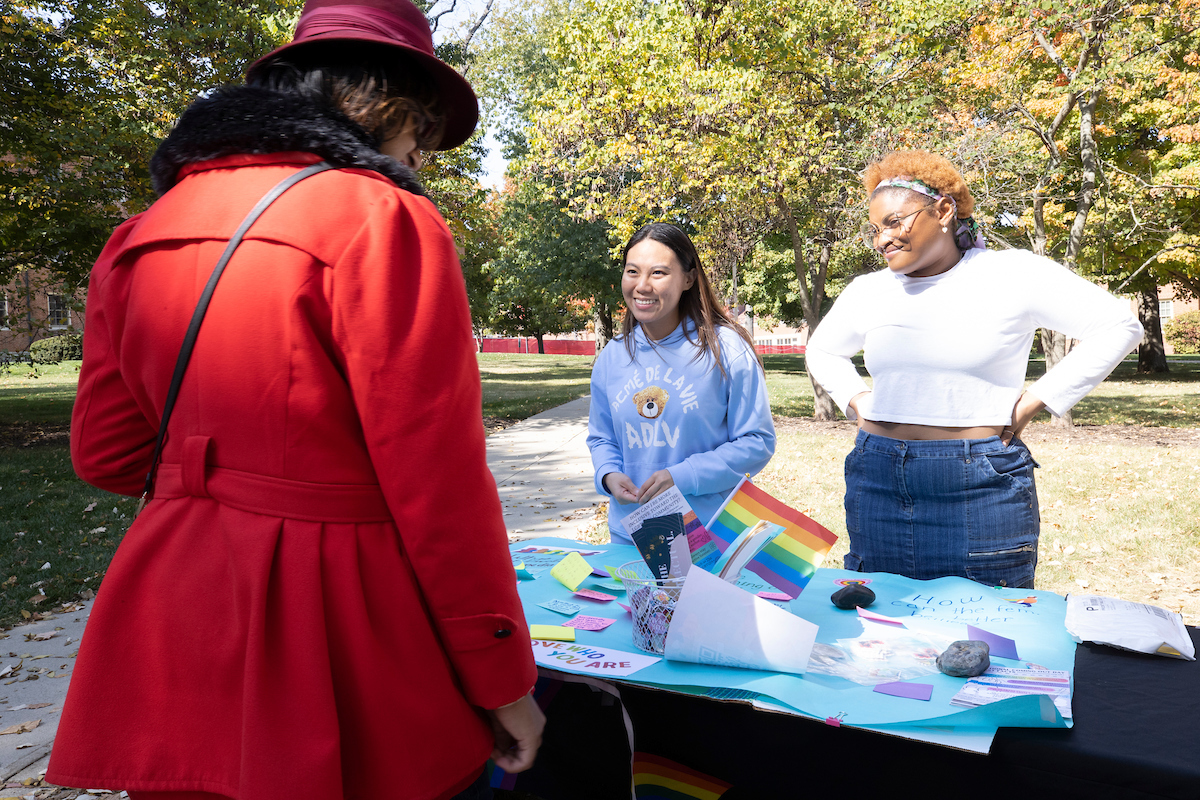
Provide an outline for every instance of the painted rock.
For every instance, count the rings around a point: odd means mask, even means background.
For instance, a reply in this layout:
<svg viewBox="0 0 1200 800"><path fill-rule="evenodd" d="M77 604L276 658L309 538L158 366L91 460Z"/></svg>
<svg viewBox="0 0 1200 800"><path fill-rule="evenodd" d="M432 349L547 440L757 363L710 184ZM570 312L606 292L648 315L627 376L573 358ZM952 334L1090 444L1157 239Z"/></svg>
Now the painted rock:
<svg viewBox="0 0 1200 800"><path fill-rule="evenodd" d="M876 596L872 590L862 584L850 584L832 594L830 599L834 605L841 609L850 610L859 607L868 607L875 601Z"/></svg>
<svg viewBox="0 0 1200 800"><path fill-rule="evenodd" d="M990 667L990 648L986 642L975 640L961 640L953 642L937 659L936 664L941 672L952 677L972 677L980 675Z"/></svg>

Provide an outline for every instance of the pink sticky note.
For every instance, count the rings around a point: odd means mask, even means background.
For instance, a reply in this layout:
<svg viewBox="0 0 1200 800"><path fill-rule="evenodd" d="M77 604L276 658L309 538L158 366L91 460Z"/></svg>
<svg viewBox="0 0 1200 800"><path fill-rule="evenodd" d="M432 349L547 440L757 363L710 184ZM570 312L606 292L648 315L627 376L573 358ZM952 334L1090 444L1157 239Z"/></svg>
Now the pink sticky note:
<svg viewBox="0 0 1200 800"><path fill-rule="evenodd" d="M616 596L589 589L581 589L574 592L575 595L581 597L602 602L608 602L616 599Z"/></svg>
<svg viewBox="0 0 1200 800"><path fill-rule="evenodd" d="M894 625L900 627L905 627L902 620L885 616L871 612L861 607L857 607L857 612L860 617L886 624Z"/></svg>
<svg viewBox="0 0 1200 800"><path fill-rule="evenodd" d="M883 694L910 699L929 701L934 687L929 684L918 684L902 682L891 682L874 686L874 691Z"/></svg>
<svg viewBox="0 0 1200 800"><path fill-rule="evenodd" d="M761 591L756 594L757 596L767 600L786 601L792 601L793 597L785 593Z"/></svg>
<svg viewBox="0 0 1200 800"><path fill-rule="evenodd" d="M990 632L974 626L968 625L968 639L983 641L989 645L989 654L992 656L1016 660L1020 660L1014 640Z"/></svg>
<svg viewBox="0 0 1200 800"><path fill-rule="evenodd" d="M627 612L631 614L633 613L632 608L628 605L621 603L617 602L619 603L617 604Z"/></svg>
<svg viewBox="0 0 1200 800"><path fill-rule="evenodd" d="M602 618L592 616L580 615L562 624L565 626L584 630L595 631L603 630L615 622L615 619Z"/></svg>

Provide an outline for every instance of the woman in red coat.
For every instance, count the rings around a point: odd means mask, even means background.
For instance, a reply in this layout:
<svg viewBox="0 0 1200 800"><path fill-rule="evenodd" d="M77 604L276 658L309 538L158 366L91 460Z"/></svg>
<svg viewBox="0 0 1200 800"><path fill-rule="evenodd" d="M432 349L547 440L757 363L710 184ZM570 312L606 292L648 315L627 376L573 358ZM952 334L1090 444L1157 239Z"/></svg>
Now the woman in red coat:
<svg viewBox="0 0 1200 800"><path fill-rule="evenodd" d="M479 381L464 285L450 232L414 176L422 148L458 146L477 124L477 101L463 78L434 57L427 21L408 0L368 0L335 6L315 0L306 6L294 42L253 65L247 86L221 89L190 107L151 164L160 201L118 228L91 273L83 363L72 426L72 454L80 477L111 492L141 494L174 364L200 291L231 234L252 206L282 178L323 159L339 167L306 179L287 192L252 226L217 287L179 393L150 502L123 539L91 612L46 778L59 785L124 787L133 797L183 800L488 796L481 768L490 755L508 772L531 765L544 721L529 693L536 676L494 480L486 467Z"/></svg>

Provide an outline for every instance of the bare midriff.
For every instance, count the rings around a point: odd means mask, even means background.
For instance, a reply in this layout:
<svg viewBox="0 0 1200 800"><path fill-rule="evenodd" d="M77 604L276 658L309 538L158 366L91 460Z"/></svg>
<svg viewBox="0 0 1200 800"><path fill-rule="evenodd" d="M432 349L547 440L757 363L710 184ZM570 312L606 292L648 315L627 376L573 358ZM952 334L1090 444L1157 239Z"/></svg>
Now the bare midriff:
<svg viewBox="0 0 1200 800"><path fill-rule="evenodd" d="M860 419L859 424L860 429L870 434L901 440L981 439L1000 435L1005 426L1000 425L963 427L947 427L908 423L884 422Z"/></svg>

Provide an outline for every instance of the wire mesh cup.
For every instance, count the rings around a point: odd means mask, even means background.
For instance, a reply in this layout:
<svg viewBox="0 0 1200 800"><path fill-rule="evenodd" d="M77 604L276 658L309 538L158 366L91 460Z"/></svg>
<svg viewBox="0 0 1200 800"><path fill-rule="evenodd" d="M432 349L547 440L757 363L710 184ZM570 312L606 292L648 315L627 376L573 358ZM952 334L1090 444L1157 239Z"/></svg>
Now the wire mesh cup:
<svg viewBox="0 0 1200 800"><path fill-rule="evenodd" d="M650 569L643 560L629 562L618 568L620 579L625 586L632 610L633 622L633 644L641 650L660 655L664 653L665 641L674 610L684 583L685 578L656 579Z"/></svg>

